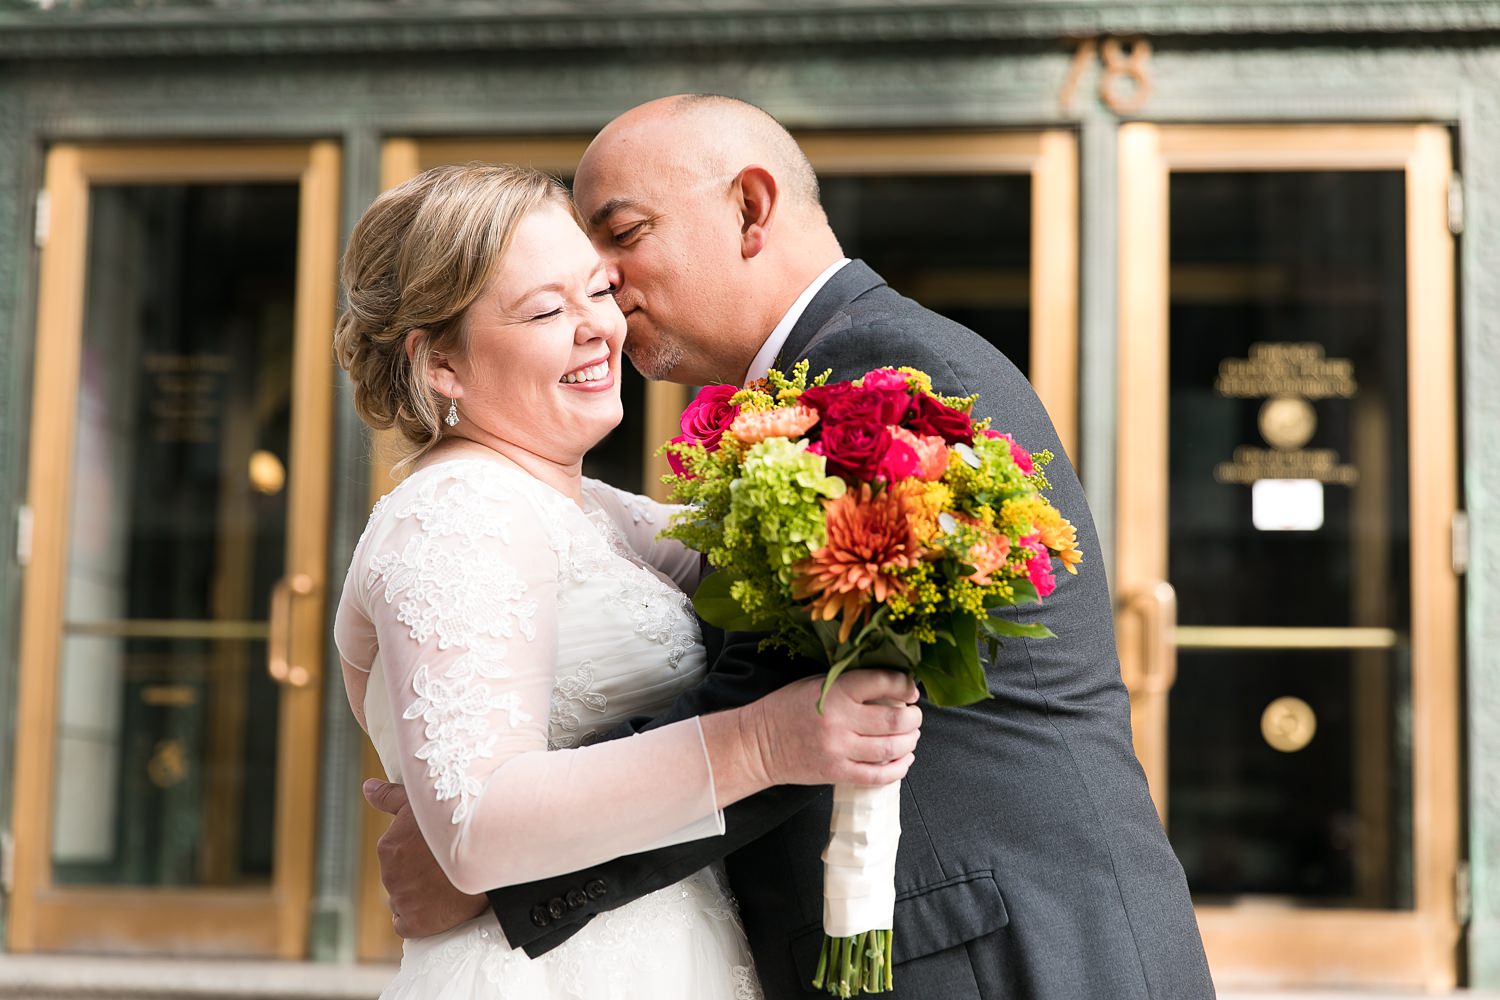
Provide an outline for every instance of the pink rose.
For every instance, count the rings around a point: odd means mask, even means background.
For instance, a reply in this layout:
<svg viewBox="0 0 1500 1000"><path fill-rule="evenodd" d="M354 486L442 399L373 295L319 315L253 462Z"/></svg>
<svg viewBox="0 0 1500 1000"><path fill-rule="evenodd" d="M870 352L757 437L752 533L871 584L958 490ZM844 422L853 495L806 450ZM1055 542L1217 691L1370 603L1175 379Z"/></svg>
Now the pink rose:
<svg viewBox="0 0 1500 1000"><path fill-rule="evenodd" d="M884 451L875 467L874 478L882 478L891 483L907 478L918 476L922 470L922 464L918 451L910 444L896 435L900 428L887 428L891 435L890 446Z"/></svg>
<svg viewBox="0 0 1500 1000"><path fill-rule="evenodd" d="M683 411L680 422L683 439L701 444L710 452L718 449L723 434L729 429L740 409L728 401L739 391L738 387L730 385L710 385L702 389Z"/></svg>
<svg viewBox="0 0 1500 1000"><path fill-rule="evenodd" d="M908 391L909 385L909 380L908 376L892 368L882 368L871 371L861 378L862 385L865 389L882 390L894 390Z"/></svg>
<svg viewBox="0 0 1500 1000"><path fill-rule="evenodd" d="M675 449L669 448L666 452L667 461L673 472L678 475L692 477L690 473ZM671 439L670 445L689 443L690 439L684 434Z"/></svg>
<svg viewBox="0 0 1500 1000"><path fill-rule="evenodd" d="M1056 581L1051 569L1051 554L1041 541L1039 534L1032 534L1021 539L1021 546L1032 553L1027 563L1027 571L1030 581L1037 591L1039 596L1045 598L1056 590Z"/></svg>
<svg viewBox="0 0 1500 1000"><path fill-rule="evenodd" d="M891 428L892 436L898 441L905 443L916 453L920 469L915 474L928 481L935 481L941 478L947 469L949 450L942 438L934 436L919 436L904 428Z"/></svg>

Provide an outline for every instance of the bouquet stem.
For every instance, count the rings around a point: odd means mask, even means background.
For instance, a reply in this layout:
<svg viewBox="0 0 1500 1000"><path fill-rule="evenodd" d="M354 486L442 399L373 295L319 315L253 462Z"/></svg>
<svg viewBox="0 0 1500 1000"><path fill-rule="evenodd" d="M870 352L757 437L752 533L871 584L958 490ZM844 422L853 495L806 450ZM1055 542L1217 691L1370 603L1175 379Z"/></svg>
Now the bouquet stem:
<svg viewBox="0 0 1500 1000"><path fill-rule="evenodd" d="M825 863L824 942L813 986L839 997L892 990L892 932L895 895L895 864L900 831L900 784L876 787L835 784L829 844L822 857Z"/></svg>

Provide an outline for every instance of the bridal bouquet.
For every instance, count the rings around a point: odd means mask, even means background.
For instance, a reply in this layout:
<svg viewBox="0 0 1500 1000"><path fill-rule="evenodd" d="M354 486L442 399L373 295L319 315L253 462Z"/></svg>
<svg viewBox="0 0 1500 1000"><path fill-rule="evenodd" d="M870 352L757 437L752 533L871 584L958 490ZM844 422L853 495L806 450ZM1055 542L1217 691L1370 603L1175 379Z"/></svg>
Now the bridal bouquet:
<svg viewBox="0 0 1500 1000"><path fill-rule="evenodd" d="M877 369L856 380L829 383L827 373L809 382L805 360L788 377L776 371L746 388L710 386L701 391L681 417L682 434L665 445L674 499L687 504L663 533L703 553L716 571L705 578L693 600L702 619L727 630L769 632L767 641L828 664L823 694L844 670L865 665L901 669L913 674L934 706L961 706L990 696L977 644L1015 636L1042 638L1053 635L1043 624L1024 625L989 613L996 608L1041 600L1055 589L1054 560L1072 574L1081 560L1075 530L1044 497L1049 452L1029 453L1010 437L969 416L975 398L950 398L934 393L929 375L914 369ZM814 985L838 996L890 990L895 858L899 829L899 783L877 788L836 785L830 842L825 854L824 946Z"/></svg>

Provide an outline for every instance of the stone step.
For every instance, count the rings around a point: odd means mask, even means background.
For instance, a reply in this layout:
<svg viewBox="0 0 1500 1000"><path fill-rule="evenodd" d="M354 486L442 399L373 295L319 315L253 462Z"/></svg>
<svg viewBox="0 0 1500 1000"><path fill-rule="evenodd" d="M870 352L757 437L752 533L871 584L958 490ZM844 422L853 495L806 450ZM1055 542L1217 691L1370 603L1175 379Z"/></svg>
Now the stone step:
<svg viewBox="0 0 1500 1000"><path fill-rule="evenodd" d="M374 1000L394 973L392 966L274 961L233 961L0 954L0 1000L271 1000ZM1430 995L1369 991L1222 991L1218 1000L1433 1000ZM1458 992L1453 1000L1500 1000L1500 993Z"/></svg>

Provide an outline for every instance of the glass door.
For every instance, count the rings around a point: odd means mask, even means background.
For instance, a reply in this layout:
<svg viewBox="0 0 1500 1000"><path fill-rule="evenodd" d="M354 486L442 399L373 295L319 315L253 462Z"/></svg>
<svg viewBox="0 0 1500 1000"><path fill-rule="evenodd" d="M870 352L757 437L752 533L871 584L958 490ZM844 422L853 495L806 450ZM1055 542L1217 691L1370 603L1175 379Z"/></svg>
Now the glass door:
<svg viewBox="0 0 1500 1000"><path fill-rule="evenodd" d="M1130 123L1121 133L1121 285L1117 580L1120 659L1132 696L1137 749L1196 900L1211 963L1221 985L1303 983L1446 989L1455 982L1458 927L1453 901L1458 852L1458 594L1449 536L1457 502L1454 246L1448 223L1450 137L1443 127L1170 128Z"/></svg>
<svg viewBox="0 0 1500 1000"><path fill-rule="evenodd" d="M35 539L26 578L18 745L16 890L10 929L11 949L298 956L305 950L311 882L324 607L332 330L339 213L337 146L318 143L298 146L54 147L47 160L29 487Z"/></svg>

